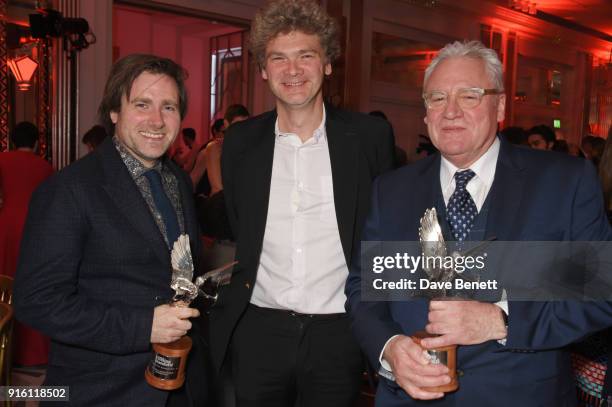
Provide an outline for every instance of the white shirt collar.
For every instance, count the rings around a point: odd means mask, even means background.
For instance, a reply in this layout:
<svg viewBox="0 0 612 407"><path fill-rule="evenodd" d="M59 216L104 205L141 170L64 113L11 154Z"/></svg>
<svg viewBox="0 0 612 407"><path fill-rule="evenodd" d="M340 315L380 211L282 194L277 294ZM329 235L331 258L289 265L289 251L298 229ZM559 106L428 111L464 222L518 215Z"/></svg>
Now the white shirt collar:
<svg viewBox="0 0 612 407"><path fill-rule="evenodd" d="M310 139L305 143L311 143L316 144L326 141L326 132L325 128L326 118L326 112L325 105L323 105L323 111L322 120L319 126L315 130L311 139ZM277 117L275 124L275 134L277 138L285 138L290 136L299 137L297 134L289 132L284 132L280 131Z"/></svg>
<svg viewBox="0 0 612 407"><path fill-rule="evenodd" d="M479 211L493 183L500 147L500 142L497 136L494 141L487 151L475 162L469 167L476 175L468 184L467 188L475 201ZM464 170L464 168L460 169L442 156L440 170L440 182L445 202L447 202L455 188L454 174L459 170Z"/></svg>

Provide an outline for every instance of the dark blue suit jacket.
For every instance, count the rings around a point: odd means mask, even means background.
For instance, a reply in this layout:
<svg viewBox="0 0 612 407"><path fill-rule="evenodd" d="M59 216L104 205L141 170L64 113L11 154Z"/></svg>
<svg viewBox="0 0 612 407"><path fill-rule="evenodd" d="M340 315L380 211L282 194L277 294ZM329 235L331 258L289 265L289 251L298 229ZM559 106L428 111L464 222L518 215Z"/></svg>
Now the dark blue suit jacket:
<svg viewBox="0 0 612 407"><path fill-rule="evenodd" d="M575 402L575 391L571 374L569 353L562 347L612 323L612 309L608 303L550 302L510 302L508 333L506 347L493 340L479 345L460 346L458 352L458 368L462 373L459 390L437 401L427 402L413 400L393 382L381 378L377 396L377 406L430 405L435 406L572 406ZM484 239L494 237L503 241L565 241L612 240L612 232L603 208L603 199L595 170L589 162L556 153L531 150L502 142L493 183L488 198L488 213ZM419 220L426 209L433 206L442 194L439 180L440 156L436 155L380 177L374 184L371 210L361 240L380 241L418 241ZM379 355L385 343L392 335L413 333L424 328L427 322L427 301L393 302L361 302L360 259L354 259L346 286L347 306L352 317L354 332L373 366L379 366Z"/></svg>
<svg viewBox="0 0 612 407"><path fill-rule="evenodd" d="M45 384L70 386L70 406L165 406L168 392L154 389L145 382L144 371L151 354L150 337L154 307L171 298L171 268L169 250L143 198L110 138L98 149L50 178L38 188L32 197L24 232L14 290L14 301L17 318L52 338ZM196 262L200 252L200 243L189 177L169 161L168 166L178 179L187 232L190 238L192 253ZM194 338L194 347L189 358L197 358L201 347L199 336ZM203 375L198 375L198 383L189 387L199 390L205 387Z"/></svg>

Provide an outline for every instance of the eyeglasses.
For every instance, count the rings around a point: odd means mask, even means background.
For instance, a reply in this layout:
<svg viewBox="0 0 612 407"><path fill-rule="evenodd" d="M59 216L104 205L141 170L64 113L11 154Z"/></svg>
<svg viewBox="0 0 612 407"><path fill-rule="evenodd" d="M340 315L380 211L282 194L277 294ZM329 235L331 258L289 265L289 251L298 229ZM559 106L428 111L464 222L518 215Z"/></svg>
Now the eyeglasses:
<svg viewBox="0 0 612 407"><path fill-rule="evenodd" d="M457 90L456 95L457 102L460 108L465 109L471 109L477 107L481 102L484 96L489 95L498 95L503 93L504 90L476 88L465 88ZM447 105L449 98L449 93L442 91L433 91L428 93L424 93L422 96L425 102L425 106L429 109L439 109L443 108Z"/></svg>

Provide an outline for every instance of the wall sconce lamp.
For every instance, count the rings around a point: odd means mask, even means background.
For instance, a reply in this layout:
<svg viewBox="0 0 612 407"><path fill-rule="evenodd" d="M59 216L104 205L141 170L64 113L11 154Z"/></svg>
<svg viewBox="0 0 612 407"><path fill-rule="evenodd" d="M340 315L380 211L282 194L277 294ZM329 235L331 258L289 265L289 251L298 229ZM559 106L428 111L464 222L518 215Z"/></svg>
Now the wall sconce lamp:
<svg viewBox="0 0 612 407"><path fill-rule="evenodd" d="M17 58L9 58L7 62L11 70L17 81L17 88L22 91L27 91L31 85L30 81L32 78L38 66L37 62L28 56L24 56Z"/></svg>

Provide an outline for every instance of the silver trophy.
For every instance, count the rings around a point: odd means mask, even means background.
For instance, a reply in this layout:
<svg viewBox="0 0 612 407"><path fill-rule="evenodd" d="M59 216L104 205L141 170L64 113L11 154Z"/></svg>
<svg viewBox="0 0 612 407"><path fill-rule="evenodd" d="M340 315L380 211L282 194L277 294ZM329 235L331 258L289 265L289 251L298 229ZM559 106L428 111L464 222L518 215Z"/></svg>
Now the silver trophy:
<svg viewBox="0 0 612 407"><path fill-rule="evenodd" d="M194 269L190 248L188 235L182 234L174 244L171 256L172 267L173 269L171 287L175 292L172 302L185 302L188 304L196 298L199 294L208 300L216 301L218 297L217 288L230 283L232 274L232 268L237 262L231 262L220 267L207 272L203 275L196 278L195 282L192 282Z"/></svg>
<svg viewBox="0 0 612 407"><path fill-rule="evenodd" d="M231 281L232 267L238 262L233 262L211 271L196 279L196 283L192 282L194 269L188 234L182 234L174 244L171 254L172 274L171 287L175 293L170 303L171 306L180 307L187 307L200 294L214 303L217 298L216 289L221 285L227 284ZM192 340L189 336L185 335L173 342L164 344L158 343L153 344L153 350L150 361L145 371L145 376L147 383L156 388L163 390L175 390L183 385L185 378L185 368L188 355L192 345ZM206 293L205 285L212 291Z"/></svg>
<svg viewBox="0 0 612 407"><path fill-rule="evenodd" d="M419 233L419 237L422 250L424 257L432 257L443 258L447 256L448 252L437 216L437 212L435 208L431 208L426 210L423 216L420 220ZM452 392L458 389L459 384L456 369L456 363L457 345L452 345L444 347L432 349L424 349L430 356L430 363L435 364L445 364L449 369L449 374L451 378L451 382L445 385L426 388L426 390L438 392ZM430 281L437 282L448 282L454 280L458 274L451 268L447 268L443 266L443 262L433 262L433 266L427 262L423 262L423 269ZM436 336L428 333L424 330L414 333L411 337L414 342L420 345L421 339L429 337ZM446 289L437 289L428 291L428 297L441 299L446 297Z"/></svg>
<svg viewBox="0 0 612 407"><path fill-rule="evenodd" d="M437 217L437 212L435 208L431 208L426 210L423 216L420 220L419 233L419 238L424 257L434 257L443 258L447 256L447 249ZM430 266L429 262L425 262L423 269L431 281L440 282L452 281L456 275L454 269L445 268L441 265L437 267ZM441 294L444 296L445 292Z"/></svg>
<svg viewBox="0 0 612 407"><path fill-rule="evenodd" d="M437 212L435 208L431 208L426 210L423 216L420 220L419 237L423 255L426 259L427 257L444 258L450 256L455 258L463 256L473 256L484 248L490 242L486 241L481 243L462 252L454 251L449 252L438 221ZM431 282L451 282L460 276L463 280L471 282L476 282L480 281L480 275L474 271L470 273L459 273L451 267L444 267L444 262L433 262L425 261L423 264L423 270ZM460 295L454 294L450 294L444 289L439 289L435 290L429 290L427 297L457 297ZM462 292L461 297L466 298L470 298L477 294L474 292Z"/></svg>

